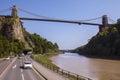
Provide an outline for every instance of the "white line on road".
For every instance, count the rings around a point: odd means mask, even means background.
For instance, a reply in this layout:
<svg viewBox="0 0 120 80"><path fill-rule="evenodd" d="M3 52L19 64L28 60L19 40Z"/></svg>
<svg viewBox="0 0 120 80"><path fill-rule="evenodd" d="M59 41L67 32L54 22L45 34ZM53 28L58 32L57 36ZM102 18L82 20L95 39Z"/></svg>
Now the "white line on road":
<svg viewBox="0 0 120 80"><path fill-rule="evenodd" d="M12 69L16 68L16 66L15 64L12 68L14 68Z"/></svg>
<svg viewBox="0 0 120 80"><path fill-rule="evenodd" d="M22 73L22 80L24 80L24 75Z"/></svg>

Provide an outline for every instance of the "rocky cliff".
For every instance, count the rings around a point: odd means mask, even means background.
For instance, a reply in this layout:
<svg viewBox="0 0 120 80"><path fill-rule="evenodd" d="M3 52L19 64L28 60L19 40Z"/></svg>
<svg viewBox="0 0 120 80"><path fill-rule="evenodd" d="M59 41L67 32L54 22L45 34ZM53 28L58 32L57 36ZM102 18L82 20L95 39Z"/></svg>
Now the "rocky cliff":
<svg viewBox="0 0 120 80"><path fill-rule="evenodd" d="M7 17L0 17L0 30L2 35L6 36L9 40L16 39L17 39L22 42L26 44L24 45L28 48L33 48L34 46L31 41L31 40L27 38L29 37L25 37L24 32L25 30L23 28L22 22L20 21L18 17L14 18L10 16L5 16Z"/></svg>

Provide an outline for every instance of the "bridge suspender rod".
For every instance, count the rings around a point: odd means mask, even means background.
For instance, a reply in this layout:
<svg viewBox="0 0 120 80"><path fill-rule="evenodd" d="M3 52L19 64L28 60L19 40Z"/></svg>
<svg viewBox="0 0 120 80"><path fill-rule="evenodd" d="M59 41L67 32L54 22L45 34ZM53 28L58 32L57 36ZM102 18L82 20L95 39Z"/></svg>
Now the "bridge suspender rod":
<svg viewBox="0 0 120 80"><path fill-rule="evenodd" d="M65 20L61 20L49 19L42 19L30 18L19 18L22 20L29 20L42 21L55 22L70 23L77 24L81 24L92 25L99 26L103 24L90 23L83 22L73 21Z"/></svg>

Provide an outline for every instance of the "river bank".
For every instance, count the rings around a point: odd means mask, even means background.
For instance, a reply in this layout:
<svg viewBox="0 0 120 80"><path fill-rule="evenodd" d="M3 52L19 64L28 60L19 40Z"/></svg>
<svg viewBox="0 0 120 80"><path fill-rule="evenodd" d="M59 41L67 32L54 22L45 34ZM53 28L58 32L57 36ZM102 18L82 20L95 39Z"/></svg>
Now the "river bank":
<svg viewBox="0 0 120 80"><path fill-rule="evenodd" d="M71 80L87 80L85 79L90 80L92 80L88 78L77 74L71 72L58 67L58 66L54 64L50 58L51 58L58 55L62 54L64 54L60 52L58 53L53 53L51 54L49 53L41 55L42 54L32 55L32 58L44 66L48 68L56 73L57 71L57 73L70 79Z"/></svg>
<svg viewBox="0 0 120 80"><path fill-rule="evenodd" d="M93 55L85 54L77 53L80 55L87 56L85 57L91 58L100 59L113 60L120 60L120 56L103 56Z"/></svg>
<svg viewBox="0 0 120 80"><path fill-rule="evenodd" d="M55 65L56 64L59 67L65 70L81 75L88 77L94 80L120 80L120 71L119 69L120 65L120 61L112 60L105 59L91 58L86 57L78 54L70 53L66 53L64 54L60 54L51 58L51 59Z"/></svg>

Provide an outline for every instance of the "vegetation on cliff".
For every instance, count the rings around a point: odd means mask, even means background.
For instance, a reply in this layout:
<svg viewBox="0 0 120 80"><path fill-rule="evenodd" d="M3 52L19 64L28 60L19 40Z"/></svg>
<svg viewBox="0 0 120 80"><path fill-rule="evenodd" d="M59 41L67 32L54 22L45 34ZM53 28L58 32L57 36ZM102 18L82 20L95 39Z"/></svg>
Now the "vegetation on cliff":
<svg viewBox="0 0 120 80"><path fill-rule="evenodd" d="M26 37L28 37L32 42L35 46L33 49L34 53L38 54L42 54L50 52L54 52L58 51L58 47L57 43L54 43L54 44L46 39L43 38L39 35L35 33L33 34L29 34L29 33L25 31L25 33L24 33Z"/></svg>
<svg viewBox="0 0 120 80"><path fill-rule="evenodd" d="M35 52L33 53L41 54L49 52L54 52L58 50L58 45L56 43L54 44L51 42L41 37L37 34L36 33L32 34L28 33L24 28L23 30L23 26L22 24L19 20L19 18L11 18L7 17L9 18L2 17L2 19L0 16L0 57L3 57L12 55L16 55L22 53L24 50L29 49L33 50ZM30 47L28 48L27 46L26 48L26 44ZM17 34L17 36L13 36L15 35ZM20 30L19 28L20 26Z"/></svg>
<svg viewBox="0 0 120 80"><path fill-rule="evenodd" d="M23 51L25 47L24 43L16 39L8 40L6 36L3 36L0 32L0 57L8 56L13 55L17 55L18 53L22 53L22 51Z"/></svg>
<svg viewBox="0 0 120 80"><path fill-rule="evenodd" d="M90 40L87 45L80 47L74 50L76 51L73 52L77 52L81 54L94 57L98 57L111 58L120 58L120 23L119 21L115 24L110 25L109 29L103 28L102 27L102 31L98 32L98 34L90 39Z"/></svg>

